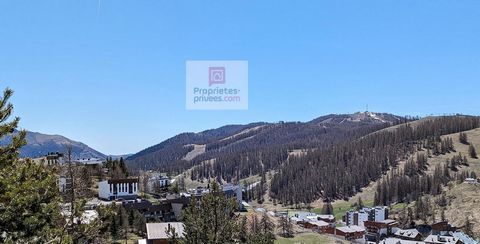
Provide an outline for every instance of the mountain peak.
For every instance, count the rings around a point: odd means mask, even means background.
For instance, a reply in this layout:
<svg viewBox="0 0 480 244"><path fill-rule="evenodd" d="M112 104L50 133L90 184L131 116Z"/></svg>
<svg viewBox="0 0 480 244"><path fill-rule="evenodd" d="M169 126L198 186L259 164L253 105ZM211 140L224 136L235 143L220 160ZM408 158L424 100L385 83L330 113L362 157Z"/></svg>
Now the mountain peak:
<svg viewBox="0 0 480 244"><path fill-rule="evenodd" d="M395 124L402 121L402 117L391 114L366 111L362 112L358 112L351 114L332 114L320 117L310 121L310 123L317 124L323 124L321 125L330 124L343 124L362 123L379 124L386 123L391 124Z"/></svg>

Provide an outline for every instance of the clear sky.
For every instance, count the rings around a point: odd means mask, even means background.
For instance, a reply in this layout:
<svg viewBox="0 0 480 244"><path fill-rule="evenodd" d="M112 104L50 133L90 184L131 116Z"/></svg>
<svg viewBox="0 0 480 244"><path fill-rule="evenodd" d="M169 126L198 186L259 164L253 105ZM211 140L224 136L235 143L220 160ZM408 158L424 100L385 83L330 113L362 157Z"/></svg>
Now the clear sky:
<svg viewBox="0 0 480 244"><path fill-rule="evenodd" d="M21 128L51 134L60 134L85 143L106 154L134 153L180 132L191 131L195 132L228 124L261 121L306 121L328 113L349 113L364 110L367 103L371 111L386 112L402 115L421 115L452 113L480 114L480 0L377 0L285 1L231 0L225 1L187 0L34 0L0 0L0 89L8 86L15 90L13 101L16 115L21 116ZM249 109L245 111L190 111L185 109L185 60L249 60Z"/></svg>

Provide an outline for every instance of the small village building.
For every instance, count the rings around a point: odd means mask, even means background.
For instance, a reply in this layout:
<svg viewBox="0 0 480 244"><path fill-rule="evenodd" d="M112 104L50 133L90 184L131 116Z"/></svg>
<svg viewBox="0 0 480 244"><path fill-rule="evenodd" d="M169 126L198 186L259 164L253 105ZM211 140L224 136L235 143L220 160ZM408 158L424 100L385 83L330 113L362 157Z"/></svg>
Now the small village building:
<svg viewBox="0 0 480 244"><path fill-rule="evenodd" d="M419 241L405 240L393 237L388 237L390 238L385 238L385 239L380 241L379 244L425 244L425 242Z"/></svg>
<svg viewBox="0 0 480 244"><path fill-rule="evenodd" d="M79 159L72 161L77 164L82 165L89 167L103 166L103 161L101 159L93 158L81 158L83 159Z"/></svg>
<svg viewBox="0 0 480 244"><path fill-rule="evenodd" d="M346 226L342 227L337 227L335 230L335 235L343 237L346 240L353 240L362 239L364 238L365 230L363 227L357 226Z"/></svg>
<svg viewBox="0 0 480 244"><path fill-rule="evenodd" d="M168 177L166 173L164 173L150 172L147 184L148 190L150 192L154 192L158 189L164 188L170 186L172 182L170 178Z"/></svg>
<svg viewBox="0 0 480 244"><path fill-rule="evenodd" d="M324 221L312 220L314 221L304 222L303 224L304 228L310 229L316 231L320 233L326 233L327 229L330 228L330 223L328 223Z"/></svg>
<svg viewBox="0 0 480 244"><path fill-rule="evenodd" d="M462 232L458 231L452 233L452 236L457 238L465 244L478 244L479 242L475 240L471 237Z"/></svg>
<svg viewBox="0 0 480 244"><path fill-rule="evenodd" d="M46 165L50 166L57 165L62 165L65 163L64 154L57 152L51 152L46 155L45 156L46 161Z"/></svg>
<svg viewBox="0 0 480 244"><path fill-rule="evenodd" d="M332 215L320 215L310 212L298 211L300 212L295 212L294 217L304 220L308 220L306 219L312 220L316 220L323 221L329 223L335 223L335 217Z"/></svg>
<svg viewBox="0 0 480 244"><path fill-rule="evenodd" d="M436 223L432 225L431 226L433 235L449 235L450 232L454 232L458 229L448 224L448 222L447 221L444 221Z"/></svg>
<svg viewBox="0 0 480 244"><path fill-rule="evenodd" d="M419 231L415 229L408 229L404 230L402 229L398 229L394 234L394 236L403 240L406 240L419 241L423 238Z"/></svg>
<svg viewBox="0 0 480 244"><path fill-rule="evenodd" d="M98 183L99 191L99 198L107 200L112 200L121 199L125 200L136 199L138 194L138 179L108 179L110 180L105 180Z"/></svg>
<svg viewBox="0 0 480 244"><path fill-rule="evenodd" d="M240 207L242 207L242 205L241 205L243 200L242 197L243 197L242 192L243 188L239 185L238 185L227 184L223 186L223 192L226 198L235 198Z"/></svg>
<svg viewBox="0 0 480 244"><path fill-rule="evenodd" d="M433 235L429 235L424 241L425 243L430 244L463 244L463 243L459 238L451 236L438 235L432 234Z"/></svg>
<svg viewBox="0 0 480 244"><path fill-rule="evenodd" d="M367 241L375 241L375 242L388 236L390 236L395 232L397 231L398 227L398 222L394 220L386 219L387 220L377 221L366 221L365 220L364 225L366 229L366 234L365 236Z"/></svg>
<svg viewBox="0 0 480 244"><path fill-rule="evenodd" d="M299 217L292 217L289 219L293 222L291 223L297 224L303 221L304 220L297 218Z"/></svg>
<svg viewBox="0 0 480 244"><path fill-rule="evenodd" d="M469 184L478 184L478 180L474 178L466 178L464 181L464 183Z"/></svg>
<svg viewBox="0 0 480 244"><path fill-rule="evenodd" d="M335 223L336 221L335 217L333 216L335 215L317 215L317 219L323 221L327 222L328 223Z"/></svg>
<svg viewBox="0 0 480 244"><path fill-rule="evenodd" d="M167 222L165 223L147 223L146 226L147 232L147 236L146 243L149 244L168 244L169 237L168 232L169 228L174 228L176 233L177 233L179 238L184 238L185 234L184 231L184 227L183 223L179 222Z"/></svg>

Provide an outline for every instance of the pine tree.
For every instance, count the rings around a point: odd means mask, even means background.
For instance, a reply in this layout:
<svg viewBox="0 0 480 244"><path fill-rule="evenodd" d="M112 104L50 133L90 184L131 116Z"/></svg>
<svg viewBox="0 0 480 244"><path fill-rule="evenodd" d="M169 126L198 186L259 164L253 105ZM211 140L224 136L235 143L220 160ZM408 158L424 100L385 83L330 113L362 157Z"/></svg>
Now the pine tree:
<svg viewBox="0 0 480 244"><path fill-rule="evenodd" d="M202 197L198 202L193 197L189 207L184 211L185 239L186 243L210 243L214 244L227 243L232 243L238 234L238 226L237 222L238 216L235 212L237 205L236 201L233 199L226 199L222 191L216 182L213 182L210 192Z"/></svg>
<svg viewBox="0 0 480 244"><path fill-rule="evenodd" d="M119 233L119 229L118 222L116 216L112 214L110 217L110 221L109 230L112 237L117 237L118 233Z"/></svg>
<svg viewBox="0 0 480 244"><path fill-rule="evenodd" d="M473 227L473 223L471 221L469 216L467 216L466 221L464 226L464 230L465 234L469 235L470 237L474 237Z"/></svg>
<svg viewBox="0 0 480 244"><path fill-rule="evenodd" d="M247 243L248 235L247 223L248 221L247 217L245 215L241 217L240 221L239 230L238 239L240 242L241 243Z"/></svg>
<svg viewBox="0 0 480 244"><path fill-rule="evenodd" d="M25 139L26 131L15 132L19 121L18 116L9 122L7 122L13 111L13 105L8 101L14 92L7 88L0 99L0 139L9 136L11 139L9 144L0 147L0 234L0 243L22 243L55 241L60 242L62 229L58 225L63 219L58 211L60 199L55 175L49 170L40 165L28 160L19 160L19 149L26 143Z"/></svg>
<svg viewBox="0 0 480 244"><path fill-rule="evenodd" d="M281 216L280 222L281 228L281 235L286 238L294 237L293 236L293 226L291 221L289 217L287 216Z"/></svg>
<svg viewBox="0 0 480 244"><path fill-rule="evenodd" d="M275 239L275 233L274 235L275 225L271 220L267 213L263 213L263 215L261 221L261 226L263 243L268 244L266 243L270 243L273 244Z"/></svg>
<svg viewBox="0 0 480 244"><path fill-rule="evenodd" d="M145 235L146 231L146 220L144 215L137 210L135 210L134 213L133 225L139 235L141 236Z"/></svg>
<svg viewBox="0 0 480 244"><path fill-rule="evenodd" d="M325 202L322 208L322 214L326 214L328 215L333 214L333 207L330 201L329 200L326 204Z"/></svg>
<svg viewBox="0 0 480 244"><path fill-rule="evenodd" d="M166 231L168 239L168 241L167 239L168 244L176 244L180 243L180 238L178 233L174 227L169 224Z"/></svg>
<svg viewBox="0 0 480 244"><path fill-rule="evenodd" d="M463 144L467 144L465 145L469 144L468 142L468 138L466 133L460 133L459 136L459 141Z"/></svg>
<svg viewBox="0 0 480 244"><path fill-rule="evenodd" d="M356 205L357 210L359 210L365 207L364 206L364 205L361 197L359 197Z"/></svg>
<svg viewBox="0 0 480 244"><path fill-rule="evenodd" d="M469 154L471 158L477 158L477 155L475 147L471 144L470 143L469 150Z"/></svg>

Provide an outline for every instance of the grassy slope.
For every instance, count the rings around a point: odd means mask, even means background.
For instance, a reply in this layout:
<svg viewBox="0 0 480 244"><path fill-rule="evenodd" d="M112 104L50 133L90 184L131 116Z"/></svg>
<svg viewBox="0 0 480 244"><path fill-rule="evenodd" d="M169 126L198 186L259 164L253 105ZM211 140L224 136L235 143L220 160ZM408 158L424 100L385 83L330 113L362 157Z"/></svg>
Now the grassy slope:
<svg viewBox="0 0 480 244"><path fill-rule="evenodd" d="M304 234L299 234L297 235L293 238L288 238L278 237L274 244L313 244L332 243L347 243L347 242L334 239L331 237L326 235L322 235L315 233L302 233Z"/></svg>
<svg viewBox="0 0 480 244"><path fill-rule="evenodd" d="M446 189L447 198L451 201L450 205L446 209L445 215L448 220L456 226L463 226L466 220L467 216L470 216L471 221L474 225L474 232L478 236L480 236L480 185L475 186L461 183L463 184L454 184L450 187ZM470 143L475 146L478 155L480 151L480 127L466 132ZM471 166L462 168L462 170L467 170L474 171L477 175L477 177L480 176L480 159L473 159L468 156L469 165ZM456 152L462 152L462 155L468 155L468 146L458 142L458 133L450 135L454 140ZM445 156L442 155L441 157L430 160L432 164L444 162ZM446 156L450 158L457 153L455 153Z"/></svg>

